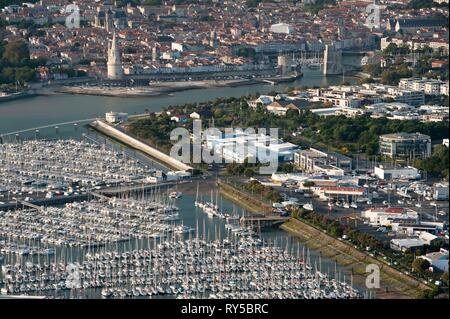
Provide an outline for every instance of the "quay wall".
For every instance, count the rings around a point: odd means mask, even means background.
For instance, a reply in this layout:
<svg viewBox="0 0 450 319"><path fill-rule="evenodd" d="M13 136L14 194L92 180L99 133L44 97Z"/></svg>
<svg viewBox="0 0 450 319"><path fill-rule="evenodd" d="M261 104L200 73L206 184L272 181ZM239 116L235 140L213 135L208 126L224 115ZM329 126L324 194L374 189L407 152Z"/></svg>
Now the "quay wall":
<svg viewBox="0 0 450 319"><path fill-rule="evenodd" d="M384 299L404 299L417 298L419 293L424 290L428 290L431 288L415 278L404 273L390 266L386 261L375 258L364 252L357 249L346 241L341 241L327 234L323 231L305 222L292 218L282 225L281 228L299 238L310 248L320 252L323 255L336 260L337 263L351 269L356 282L361 286L365 285L366 275L366 266L370 264L374 264L378 266L380 270L380 288L374 290L377 298Z"/></svg>
<svg viewBox="0 0 450 319"><path fill-rule="evenodd" d="M220 193L230 200L236 203L247 210L252 213L256 213L266 215L272 211L272 207L268 204L258 199L254 196L242 191L231 185L220 180L218 183Z"/></svg>
<svg viewBox="0 0 450 319"><path fill-rule="evenodd" d="M114 138L127 145L139 150L160 161L168 166L173 169L181 171L192 171L194 169L190 166L185 164L180 161L173 158L166 154L138 140L123 132L104 122L100 120L97 120L90 124L94 128L98 130L105 135L110 136Z"/></svg>

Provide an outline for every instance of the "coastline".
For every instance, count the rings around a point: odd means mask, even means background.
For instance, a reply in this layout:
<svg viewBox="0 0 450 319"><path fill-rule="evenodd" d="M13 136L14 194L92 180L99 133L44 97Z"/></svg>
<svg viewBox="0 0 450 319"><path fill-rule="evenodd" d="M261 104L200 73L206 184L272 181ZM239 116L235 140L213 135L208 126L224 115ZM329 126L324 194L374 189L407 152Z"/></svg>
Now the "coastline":
<svg viewBox="0 0 450 319"><path fill-rule="evenodd" d="M204 89L216 87L234 87L243 86L262 83L258 80L215 80L193 81L163 82L155 83L148 87L140 87L130 88L118 87L114 88L106 87L61 86L54 89L55 93L71 94L90 95L116 97L130 98L135 97L151 97L165 95L182 91L200 89Z"/></svg>
<svg viewBox="0 0 450 319"><path fill-rule="evenodd" d="M20 99L37 96L39 95L34 90L32 91L26 91L0 96L0 103L5 102L7 102Z"/></svg>

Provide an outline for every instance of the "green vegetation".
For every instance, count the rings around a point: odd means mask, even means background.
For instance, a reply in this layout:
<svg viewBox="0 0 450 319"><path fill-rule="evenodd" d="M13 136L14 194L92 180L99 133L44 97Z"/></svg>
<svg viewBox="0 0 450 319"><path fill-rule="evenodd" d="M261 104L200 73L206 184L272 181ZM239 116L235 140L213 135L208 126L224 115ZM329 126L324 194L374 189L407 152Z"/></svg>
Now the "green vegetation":
<svg viewBox="0 0 450 319"><path fill-rule="evenodd" d="M316 0L314 4L311 4L305 5L305 10L306 10L312 14L316 14L323 9L324 9L325 6L330 5L336 5L336 0Z"/></svg>
<svg viewBox="0 0 450 319"><path fill-rule="evenodd" d="M340 237L343 235L347 235L350 240L355 243L359 246L363 248L370 247L370 249L376 249L380 250L388 248L388 244L385 244L379 241L367 233L363 233L348 226L340 224L338 221L328 217L328 216L305 210L302 208L294 209L292 213L292 217L301 220L305 221L317 228L324 230L331 235L335 237Z"/></svg>
<svg viewBox="0 0 450 319"><path fill-rule="evenodd" d="M371 75L372 78L381 77L381 84L397 85L400 78L407 77L424 77L444 80L448 80L448 66L440 69L432 69L432 60L444 60L448 59L448 55L444 54L443 49L434 50L428 46L426 46L414 50L415 58L415 64L413 65L409 58L411 57L411 50L408 45L404 44L399 46L391 42L382 52L383 57L394 63L383 69L378 62L363 66L363 71ZM407 58L409 59L409 62L405 62Z"/></svg>
<svg viewBox="0 0 450 319"><path fill-rule="evenodd" d="M416 9L431 8L437 8L442 7L440 8L444 8L448 5L445 3L439 3L435 2L432 0L412 0L407 4L406 8L409 9L418 10Z"/></svg>
<svg viewBox="0 0 450 319"><path fill-rule="evenodd" d="M292 173L294 170L295 169L295 165L291 163L284 163L280 165L279 166L278 171L279 171L286 173Z"/></svg>
<svg viewBox="0 0 450 319"><path fill-rule="evenodd" d="M305 145L329 146L335 150L347 154L359 152L369 156L377 155L378 149L378 143L379 135L400 132L412 133L417 132L430 135L433 141L448 137L448 122L430 122L424 123L411 120L391 120L384 118L374 119L367 116L361 116L354 118L349 118L342 116L320 117L306 110L290 113L289 117L283 116L277 116L261 108L254 110L248 107L246 100L250 98L243 97L241 98L220 98L213 101L195 104L191 103L166 109L173 114L189 114L195 111L199 113L204 127L210 127L214 121L215 127L254 128L265 128L280 127L279 136L289 142ZM167 145L169 134L172 129L177 126L168 116L162 114L162 118L152 115L149 119L134 121L129 124L130 132L144 139L151 139L161 145ZM302 135L294 138L291 133L296 131L302 127ZM193 128L190 119L183 125L189 129ZM236 169L242 174L246 167Z"/></svg>
<svg viewBox="0 0 450 319"><path fill-rule="evenodd" d="M410 53L410 48L408 45L404 44L400 46L394 43L390 43L382 52L384 56L401 55L405 55Z"/></svg>
<svg viewBox="0 0 450 319"><path fill-rule="evenodd" d="M161 5L162 1L160 0L143 0L142 3L144 5L156 6Z"/></svg>
<svg viewBox="0 0 450 319"><path fill-rule="evenodd" d="M35 73L34 68L46 62L42 60L30 60L30 57L28 47L26 43L22 41L17 41L8 43L0 42L0 82L5 84L18 82L22 84L27 81L31 81L35 79Z"/></svg>
<svg viewBox="0 0 450 319"><path fill-rule="evenodd" d="M256 52L254 48L247 47L243 47L238 49L237 55L241 57L249 57L254 58L256 56Z"/></svg>
<svg viewBox="0 0 450 319"><path fill-rule="evenodd" d="M414 164L415 167L427 172L429 175L441 178L449 178L449 156L448 149L443 145L437 145L434 149L431 157L426 159L420 159L415 161Z"/></svg>
<svg viewBox="0 0 450 319"><path fill-rule="evenodd" d="M417 258L413 261L412 266L412 267L415 272L422 273L427 270L428 270L431 265L430 265L429 261L421 258Z"/></svg>
<svg viewBox="0 0 450 319"><path fill-rule="evenodd" d="M169 154L172 145L169 141L170 141L170 132L178 126L174 121L171 121L170 116L164 113L159 116L153 114L148 118L132 122L131 124L127 126L127 130L132 134L148 141L150 141L151 144Z"/></svg>
<svg viewBox="0 0 450 319"><path fill-rule="evenodd" d="M198 19L201 21L206 22L210 22L215 20L215 18L213 16L209 15L205 16L202 16Z"/></svg>
<svg viewBox="0 0 450 319"><path fill-rule="evenodd" d="M264 198L269 200L273 202L277 202L281 201L281 197L279 193L272 187L263 185L259 181L255 180L252 180L245 184L244 185L244 189L248 191L252 192L252 194L258 194L262 196Z"/></svg>
<svg viewBox="0 0 450 319"><path fill-rule="evenodd" d="M261 4L262 0L247 0L246 3L247 6L251 8L257 7L259 4L260 2Z"/></svg>
<svg viewBox="0 0 450 319"><path fill-rule="evenodd" d="M228 198L237 203L243 208L251 212L260 213L268 213L272 212L272 203L261 195L258 198L253 192L249 192L245 187L244 183L232 182L225 182L220 179L219 186L220 192Z"/></svg>
<svg viewBox="0 0 450 319"><path fill-rule="evenodd" d="M354 118L348 118L344 116L333 116L314 119L307 122L309 126L304 135L324 144L332 145L339 149L342 153L357 152L359 151L364 153L368 156L372 156L376 154L378 150L378 139L380 135L399 132L405 132L409 133L420 132L424 134L430 135L433 140L445 138L448 136L448 123L444 122L432 123L424 123L411 120L391 120L384 118L373 119L367 116L362 116Z"/></svg>
<svg viewBox="0 0 450 319"><path fill-rule="evenodd" d="M398 85L399 82L401 78L408 78L412 76L413 74L412 70L405 64L402 64L398 66L397 67L385 70L381 73L381 82L382 84L393 85Z"/></svg>

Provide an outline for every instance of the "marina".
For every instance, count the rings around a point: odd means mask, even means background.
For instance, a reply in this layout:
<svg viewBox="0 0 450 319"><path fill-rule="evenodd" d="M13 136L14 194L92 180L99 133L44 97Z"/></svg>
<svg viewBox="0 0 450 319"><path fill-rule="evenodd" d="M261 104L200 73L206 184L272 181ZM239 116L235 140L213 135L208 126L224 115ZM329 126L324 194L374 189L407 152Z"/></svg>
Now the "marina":
<svg viewBox="0 0 450 319"><path fill-rule="evenodd" d="M26 149L22 157L5 156L1 167L21 163L21 172L30 179L44 179L52 182L71 183L75 179L85 186L88 200L47 207L34 205L0 213L0 251L3 258L1 280L3 294L63 298L69 296L82 298L212 298L359 298L360 294L352 285L352 279L340 277L341 269L333 276L321 271L322 261L319 256L319 263L297 242L296 251L290 239L283 250L277 238L266 238L238 222L245 216L212 191L211 202L199 201L202 195L186 196L179 190L167 191L157 187L116 194L118 196L109 197L95 193L95 178L102 170L95 172L88 169L81 179L75 170L59 170L57 164L68 160L69 152L60 157L50 157L54 176L29 175L25 173L28 165L49 168L49 163L37 163L26 156L28 150L51 143L69 146L74 158L84 158L80 148L99 151L103 159L116 158L117 153L101 153L105 150L95 145L92 149L85 142L65 141L29 141L16 145L2 144L8 151ZM133 180L133 174L127 171L110 177L128 181ZM7 187L21 185L22 174L10 178ZM17 160L25 158L31 162L26 165ZM195 215L185 213L190 205ZM135 168L134 172L139 176L145 172ZM208 207L214 211L214 216L208 216ZM48 182L33 186L46 187ZM2 173L14 171L2 169ZM77 274L73 282L74 268ZM89 156L83 164L88 165Z"/></svg>
<svg viewBox="0 0 450 319"><path fill-rule="evenodd" d="M64 140L51 140L29 140L18 143L10 143L0 144L0 206L21 199L28 203L38 199L52 199L58 197L66 197L82 195L92 190L99 190L105 188L138 184L144 186L148 184L154 184L156 170L123 152L116 151L106 145L84 140L78 141L72 139Z"/></svg>
<svg viewBox="0 0 450 319"><path fill-rule="evenodd" d="M111 251L87 255L83 263L68 264L62 263L39 264L27 263L23 266L17 265L6 265L1 268L5 276L5 287L1 290L5 293L28 293L74 290L101 289L101 295L105 298L127 298L148 297L160 295L172 296L183 299L190 298L240 298L244 299L269 298L298 298L305 299L328 298L358 298L359 294L345 278L331 279L325 274L298 257L294 257L284 250L251 238L240 239L235 241L224 240L208 242L202 239L196 239L167 241L158 244L152 250L137 250L122 252Z"/></svg>

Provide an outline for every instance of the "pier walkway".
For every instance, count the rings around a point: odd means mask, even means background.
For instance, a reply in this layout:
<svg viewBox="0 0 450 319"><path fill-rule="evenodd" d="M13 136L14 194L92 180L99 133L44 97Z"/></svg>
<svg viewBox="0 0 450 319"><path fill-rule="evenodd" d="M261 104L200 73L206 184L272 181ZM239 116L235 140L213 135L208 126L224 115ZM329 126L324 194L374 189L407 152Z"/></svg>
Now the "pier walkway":
<svg viewBox="0 0 450 319"><path fill-rule="evenodd" d="M97 119L98 118L92 118L88 119L84 119L73 121L66 122L46 125L32 128L25 129L17 131L5 133L0 133L0 142L2 137L4 137L23 133L31 131L34 131L42 129L60 126L72 124L77 124L87 122L91 122Z"/></svg>
<svg viewBox="0 0 450 319"><path fill-rule="evenodd" d="M290 217L284 217L277 215L267 215L269 214L263 215L259 215L253 214L255 215L249 216L241 217L240 222L242 226L250 226L254 228L259 229L266 227L272 227L277 225L282 224L287 221Z"/></svg>

